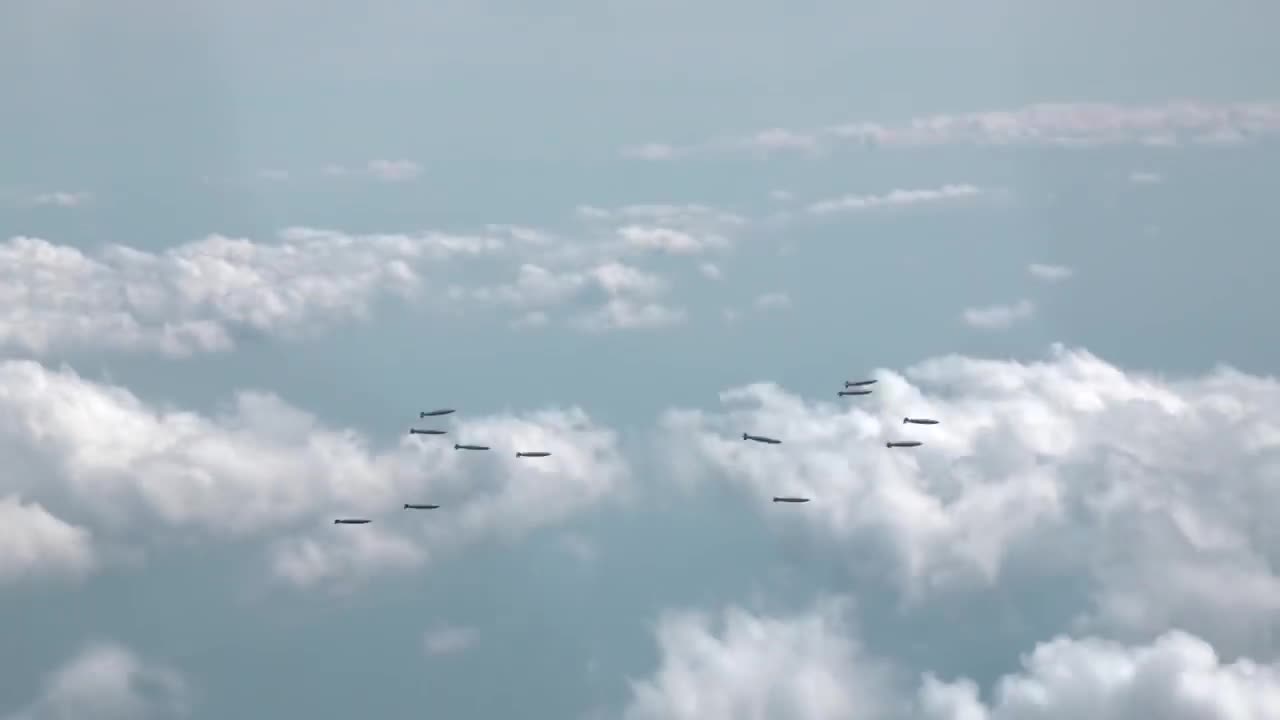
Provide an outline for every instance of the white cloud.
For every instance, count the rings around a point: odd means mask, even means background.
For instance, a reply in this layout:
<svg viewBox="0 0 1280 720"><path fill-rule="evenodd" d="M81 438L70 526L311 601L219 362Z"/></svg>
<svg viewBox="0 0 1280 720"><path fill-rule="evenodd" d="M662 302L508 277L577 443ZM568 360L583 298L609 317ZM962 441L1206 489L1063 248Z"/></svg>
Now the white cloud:
<svg viewBox="0 0 1280 720"><path fill-rule="evenodd" d="M340 324L368 318L378 302L392 297L411 302L435 282L448 289L441 294L456 302L496 303L518 309L515 326L530 327L548 323L550 306L573 301L592 305L568 323L575 327L599 329L658 327L682 321L685 311L659 301L668 283L617 258L656 250L681 256L729 248L729 232L747 223L742 217L707 206L648 204L609 209L579 209L589 227L575 229L587 237L559 237L537 228L489 224L481 234L413 233L353 235L339 231L296 227L283 230L273 243L214 235L155 253L112 244L93 252L20 235L0 244L0 349L39 355L88 350L159 352L174 357L232 350L247 333L290 339L307 337ZM495 286L491 273L505 265L519 268L515 283ZM461 261L482 271L468 288L456 284ZM592 222L608 222L608 242L591 242Z"/></svg>
<svg viewBox="0 0 1280 720"><path fill-rule="evenodd" d="M796 132L781 128L774 128L755 133L744 143L750 148L763 151L790 150L796 150L810 152L816 152L820 147L819 139L808 134Z"/></svg>
<svg viewBox="0 0 1280 720"><path fill-rule="evenodd" d="M440 626L427 631L424 635L424 649L429 656L438 656L456 654L468 650L478 641L478 633L474 628L450 626Z"/></svg>
<svg viewBox="0 0 1280 720"><path fill-rule="evenodd" d="M0 585L44 575L82 577L95 568L97 560L93 551L91 534L87 530L70 524L55 516L38 503L25 503L16 494L0 498Z"/></svg>
<svg viewBox="0 0 1280 720"><path fill-rule="evenodd" d="M388 182L404 182L416 179L421 175L422 170L421 166L411 160L401 159L392 160L384 159L375 159L367 162L363 167L352 168L341 164L332 163L322 167L322 174L329 177L336 178L348 177L355 178L363 177Z"/></svg>
<svg viewBox="0 0 1280 720"><path fill-rule="evenodd" d="M1006 576L1070 578L1088 592L1088 610L1078 616L1081 628L1143 633L1181 626L1227 648L1252 648L1280 607L1280 579L1270 568L1280 557L1280 536L1269 531L1269 512L1280 500L1280 382L1222 369L1200 378L1175 380L1121 370L1088 353L1057 348L1048 360L1028 364L947 356L908 369L905 376L881 370L874 393L855 406L803 399L772 385L754 385L722 393L725 412L673 411L665 417L663 441L676 477L691 485L728 482L771 511L767 498L787 492L814 498L804 515L812 539L844 557L859 548L860 564L850 572L889 576L911 600L958 588L980 591ZM766 447L740 441L745 430L782 438L783 445ZM887 450L885 441L918 438L923 447ZM904 425L907 415L940 419L940 426Z"/></svg>
<svg viewBox="0 0 1280 720"><path fill-rule="evenodd" d="M72 660L46 678L41 695L26 708L6 716L6 720L71 720L75 718L93 718L97 720L165 720L188 715L191 705L191 690L183 676L174 670L141 658L129 649L114 643L103 643L88 645Z"/></svg>
<svg viewBox="0 0 1280 720"><path fill-rule="evenodd" d="M964 184L950 184L934 189L903 190L896 189L882 195L847 195L837 198L815 202L806 207L809 213L819 215L843 212L887 208L896 208L924 204L928 204L972 198L982 194L983 190L975 186Z"/></svg>
<svg viewBox="0 0 1280 720"><path fill-rule="evenodd" d="M421 173L421 168L417 163L407 160L386 160L380 159L370 161L367 165L366 169L369 174L380 180L390 182L402 182L417 178Z"/></svg>
<svg viewBox="0 0 1280 720"><path fill-rule="evenodd" d="M1226 664L1206 641L1179 630L1165 633L1149 644L1129 646L1101 639L1060 637L1038 645L1023 661L1021 672L1003 677L984 702L974 681L966 678L947 683L926 672L914 689L902 670L864 652L840 602L826 599L809 613L771 618L731 607L725 613L721 630L707 616L691 613L667 613L658 625L659 665L652 677L632 684L632 699L621 715L624 720L715 720L737 718L767 720L1051 720L1167 718L1181 720L1269 720L1280 714L1280 667L1240 659Z"/></svg>
<svg viewBox="0 0 1280 720"><path fill-rule="evenodd" d="M837 720L883 717L892 699L886 692L888 673L883 666L865 657L851 637L845 602L826 599L811 614L780 618L761 617L738 608L728 608L719 624L702 614L679 612L665 614L658 623L659 666L651 679L632 683L632 700L623 714L623 720Z"/></svg>
<svg viewBox="0 0 1280 720"><path fill-rule="evenodd" d="M354 431L326 428L313 417L270 395L245 391L215 417L149 405L122 388L91 382L68 370L53 371L31 361L0 362L0 445L11 463L25 463L5 479L0 494L19 492L38 497L48 507L73 506L102 537L145 523L157 543L180 536L184 542L293 535L275 546L272 565L283 578L305 584L337 579L354 580L377 571L414 567L426 559L411 537L418 535L439 553L483 537L510 538L560 522L603 499L621 486L629 472L613 432L596 426L580 409L546 410L525 415L459 419L448 423L446 439L403 436L397 446L378 451ZM434 502L450 509L427 517L401 511L404 502ZM480 457L455 452L451 442L489 443L495 450ZM554 454L539 463L520 462L513 456L516 447L542 449ZM334 526L331 519L353 513L374 519L371 526Z"/></svg>
<svg viewBox="0 0 1280 720"><path fill-rule="evenodd" d="M776 310L785 309L791 307L792 302L788 294L779 292L771 292L759 296L755 299L754 304L757 309L764 310Z"/></svg>
<svg viewBox="0 0 1280 720"><path fill-rule="evenodd" d="M600 308L577 318L572 325L589 332L602 332L614 330L650 330L664 328L685 323L688 314L682 309L672 308L658 303L648 302L639 302L623 298L613 298Z"/></svg>
<svg viewBox="0 0 1280 720"><path fill-rule="evenodd" d="M866 121L806 130L774 129L683 146L655 143L623 150L624 156L650 160L664 160L706 152L750 152L792 150L813 153L831 144L884 148L908 148L950 145L1041 145L1069 147L1121 144L1168 146L1187 141L1209 144L1238 144L1251 136L1280 133L1280 103L1262 102L1217 104L1205 101L1184 101L1142 106L1101 103L1044 103L1008 110L922 116L897 125Z"/></svg>
<svg viewBox="0 0 1280 720"><path fill-rule="evenodd" d="M290 179L290 174L287 170L273 169L262 169L257 174L260 179L273 182L284 182Z"/></svg>
<svg viewBox="0 0 1280 720"><path fill-rule="evenodd" d="M93 195L87 192L78 192L57 191L35 195L29 199L29 204L37 206L47 206L63 208L73 208L82 206L92 201Z"/></svg>
<svg viewBox="0 0 1280 720"><path fill-rule="evenodd" d="M1181 720L1262 720L1280 716L1280 668L1243 659L1223 664L1209 643L1188 634L1176 631L1164 634L1149 645L1129 647L1105 640L1060 638L1040 645L1024 661L1023 673L1002 678L989 705L983 704L972 681L945 683L926 676L919 698L924 720L1134 720L1141 718L1165 718Z"/></svg>
<svg viewBox="0 0 1280 720"><path fill-rule="evenodd" d="M0 245L0 345L40 354L78 348L158 351L173 355L226 350L235 345L235 333L247 331L293 335L330 323L366 317L372 302L383 292L410 296L422 285L421 273L449 259L493 254L505 247L502 238L437 234L350 236L336 231L294 228L283 231L279 243L267 244L215 235L157 253L110 245L94 255L36 238L16 237Z"/></svg>
<svg viewBox="0 0 1280 720"><path fill-rule="evenodd" d="M1067 279L1073 276L1074 272L1072 268L1060 265L1033 263L1027 267L1028 272L1034 277L1049 282L1055 282Z"/></svg>
<svg viewBox="0 0 1280 720"><path fill-rule="evenodd" d="M599 557L600 551L596 544L589 538L575 533L569 533L561 537L561 546L564 551L584 563L593 561Z"/></svg>
<svg viewBox="0 0 1280 720"><path fill-rule="evenodd" d="M734 234L742 230L749 224L747 219L735 213L699 204L669 204L652 203L628 205L614 208L603 208L587 205L579 206L576 211L577 218L586 224L588 231L609 225L609 237L568 244L555 256L581 263L597 262L615 257L631 254L658 252L678 256L691 256L728 250L732 247Z"/></svg>
<svg viewBox="0 0 1280 720"><path fill-rule="evenodd" d="M1031 301L1024 299L1010 305L996 305L973 308L969 308L963 311L962 318L965 323L973 327L985 330L996 330L1007 329L1018 323L1028 320L1035 314L1036 308Z"/></svg>
<svg viewBox="0 0 1280 720"><path fill-rule="evenodd" d="M657 276L621 262L611 261L583 271L555 271L528 262L520 267L515 282L503 285L470 289L455 287L452 291L453 297L469 297L483 303L496 303L514 306L526 312L540 312L545 308L575 301L579 304L591 303L593 294L603 295L603 303L595 308L578 314L569 323L572 327L591 332L632 329L653 329L683 322L685 315L683 310L668 307L656 301L667 291L667 283ZM524 326L531 327L545 323L545 313Z"/></svg>
<svg viewBox="0 0 1280 720"><path fill-rule="evenodd" d="M1129 179L1131 183L1138 184L1157 184L1163 182L1163 176L1157 173L1146 171L1135 171L1130 174Z"/></svg>
<svg viewBox="0 0 1280 720"><path fill-rule="evenodd" d="M727 239L717 235L698 237L682 231L666 228L630 225L619 228L618 234L627 243L637 248L657 250L676 255L689 255L701 253L710 249L726 247L728 243Z"/></svg>
<svg viewBox="0 0 1280 720"><path fill-rule="evenodd" d="M723 274L720 268L716 265L712 263L703 263L698 267L701 274L712 280L719 280L723 278Z"/></svg>
<svg viewBox="0 0 1280 720"><path fill-rule="evenodd" d="M429 559L426 550L409 538L373 525L353 529L335 525L331 535L326 537L304 536L290 538L276 543L271 555L271 567L276 576L298 587L310 587L331 582L344 589L357 587L360 581L385 573L410 570L423 566Z"/></svg>
<svg viewBox="0 0 1280 720"><path fill-rule="evenodd" d="M672 145L661 143L650 143L642 145L623 149L623 156L630 157L641 159L654 160L668 159L672 157L676 154L676 150Z"/></svg>

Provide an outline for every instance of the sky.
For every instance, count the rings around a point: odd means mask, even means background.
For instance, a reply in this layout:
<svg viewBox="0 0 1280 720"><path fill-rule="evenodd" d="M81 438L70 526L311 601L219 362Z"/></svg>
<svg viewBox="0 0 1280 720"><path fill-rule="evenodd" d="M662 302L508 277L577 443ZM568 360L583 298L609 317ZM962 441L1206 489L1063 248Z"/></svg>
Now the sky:
<svg viewBox="0 0 1280 720"><path fill-rule="evenodd" d="M0 138L0 720L443 718L561 720L1260 720L1280 717L1280 535L1272 521L1280 494L1280 343L1267 322L1280 301L1276 169L1280 167L1280 8L1257 2L795 1L322 2L14 0L0 6ZM845 382L870 379L872 395L839 397Z"/></svg>

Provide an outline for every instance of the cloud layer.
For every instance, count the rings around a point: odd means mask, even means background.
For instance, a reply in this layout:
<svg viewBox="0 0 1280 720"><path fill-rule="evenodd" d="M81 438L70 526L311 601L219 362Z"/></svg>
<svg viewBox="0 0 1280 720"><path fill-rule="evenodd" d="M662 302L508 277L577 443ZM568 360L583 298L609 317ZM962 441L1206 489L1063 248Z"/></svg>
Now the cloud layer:
<svg viewBox="0 0 1280 720"><path fill-rule="evenodd" d="M3 717L7 720L66 720L91 717L103 720L168 720L186 715L192 704L192 692L187 680L173 669L141 657L128 648L113 642L95 642L87 645L65 665L47 676L40 695L26 707Z"/></svg>
<svg viewBox="0 0 1280 720"><path fill-rule="evenodd" d="M273 540L272 565L282 578L306 586L337 577L353 578L426 563L426 542L439 553L483 537L510 538L561 521L605 498L625 481L629 472L612 431L597 427L581 409L547 410L521 415L458 419L447 424L449 437L403 436L397 444L381 449L355 431L329 428L270 393L240 392L215 416L149 405L125 389L90 381L67 369L53 370L29 361L0 362L0 446L12 460L0 496L38 498L42 505L6 500L0 510L31 532L1 534L7 550L3 577L58 571L81 575L93 566L89 533L53 515L64 508L95 534L124 539L137 535L129 529L143 526L157 543L180 536L185 543L253 538ZM450 510L427 518L400 510L404 502L445 504ZM553 455L535 463L514 458L515 448L547 450ZM477 455L453 450L452 442L488 443L494 451ZM365 527L334 526L331 519L355 514L376 520Z"/></svg>
<svg viewBox="0 0 1280 720"><path fill-rule="evenodd" d="M656 161L703 153L738 152L766 153L789 152L815 153L833 147L913 148L952 145L1005 146L1016 145L1039 145L1069 147L1126 144L1166 146L1189 142L1204 144L1233 144L1280 132L1280 102L1220 103L1184 101L1149 105L1125 105L1102 103L1043 103L1015 109L915 117L903 123L854 122L822 128L801 130L774 128L687 145L651 142L623 149L623 156Z"/></svg>
<svg viewBox="0 0 1280 720"><path fill-rule="evenodd" d="M729 720L739 718L766 720L1045 720L1172 718L1183 720L1265 720L1280 711L1280 666L1258 664L1248 660L1223 662L1206 641L1178 630L1166 633L1149 643L1130 645L1094 638L1059 637L1036 646L1017 671L1000 679L985 702L974 680L942 681L929 672L918 678L865 652L848 617L849 602L826 600L807 612L773 618L730 606L718 622L703 614L672 612L661 619L656 633L660 657L653 677L632 683L632 698L622 717L626 720Z"/></svg>
<svg viewBox="0 0 1280 720"><path fill-rule="evenodd" d="M1280 606L1280 580L1269 567L1280 555L1280 536L1267 531L1266 511L1280 499L1280 384L1223 368L1201 378L1177 380L1124 371L1084 351L1058 348L1047 361L1022 363L949 356L929 360L902 373L879 371L875 394L842 404L804 399L767 383L724 392L724 412L671 411L664 420L675 470L690 483L725 482L760 501L782 493L813 497L803 514L813 540L839 554L875 547L884 560L877 568L916 601L958 589L973 590L1048 571L1086 583L1090 605L1075 618L1079 626L1142 633L1179 625L1235 650L1255 647L1257 632ZM762 446L740 440L745 430L783 439L782 446ZM903 424L903 416L939 419L935 427ZM886 449L886 441L921 440L923 447ZM768 502L759 507L785 525Z"/></svg>

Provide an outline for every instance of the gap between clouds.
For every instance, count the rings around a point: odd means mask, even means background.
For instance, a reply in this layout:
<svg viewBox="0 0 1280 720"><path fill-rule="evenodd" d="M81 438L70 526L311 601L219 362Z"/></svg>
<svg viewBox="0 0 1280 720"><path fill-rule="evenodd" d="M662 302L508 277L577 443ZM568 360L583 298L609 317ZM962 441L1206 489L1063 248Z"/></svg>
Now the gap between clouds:
<svg viewBox="0 0 1280 720"><path fill-rule="evenodd" d="M1012 303L982 306L966 308L961 314L961 320L969 326L982 331L997 331L1006 330L1035 318L1038 309L1035 301L1024 298ZM1039 263L1033 263L1027 266L1028 273L1035 279L1045 283L1059 283L1072 277L1075 273L1070 267Z"/></svg>

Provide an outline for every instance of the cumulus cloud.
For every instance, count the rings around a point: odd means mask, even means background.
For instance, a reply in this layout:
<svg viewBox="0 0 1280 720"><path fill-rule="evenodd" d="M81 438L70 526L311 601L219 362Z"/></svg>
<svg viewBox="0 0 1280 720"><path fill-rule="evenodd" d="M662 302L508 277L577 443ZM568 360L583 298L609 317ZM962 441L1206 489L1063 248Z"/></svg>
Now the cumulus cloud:
<svg viewBox="0 0 1280 720"><path fill-rule="evenodd" d="M83 528L68 523L52 514L38 503L27 503L16 495L0 498L0 585L46 575L81 577L95 568L97 561L93 550L91 533Z"/></svg>
<svg viewBox="0 0 1280 720"><path fill-rule="evenodd" d="M810 214L823 215L841 212L889 208L899 208L916 205L937 203L972 198L982 194L982 189L968 184L950 184L934 189L924 189L910 190L896 189L881 195L859 195L853 194L812 203L805 208Z"/></svg>
<svg viewBox="0 0 1280 720"><path fill-rule="evenodd" d="M840 601L825 600L810 612L772 618L731 607L723 613L722 628L705 615L683 612L666 613L658 625L659 664L652 677L632 683L632 699L620 715L625 720L661 720L752 718L756 720L1048 720L1168 718L1183 720L1268 720L1280 713L1280 667L1240 659L1227 664L1206 641L1182 631L1169 631L1148 644L1130 645L1089 637L1079 639L1063 636L1038 645L1023 661L1019 672L1002 677L984 702L977 683L966 677L947 683L927 672L914 684L903 669L865 653Z"/></svg>
<svg viewBox="0 0 1280 720"><path fill-rule="evenodd" d="M512 306L529 313L540 313L540 324L546 324L545 308L572 302L579 306L596 306L590 310L580 310L570 322L570 326L589 331L602 331L626 329L654 329L682 322L686 316L682 310L668 307L657 300L669 289L667 283L655 275L618 261L611 261L586 270L555 271L529 262L520 267L514 282L502 285L469 289L457 286L451 289L450 296L456 298L467 297L483 303L494 303Z"/></svg>
<svg viewBox="0 0 1280 720"><path fill-rule="evenodd" d="M719 266L712 263L704 263L699 266L700 273L707 278L713 280L719 280L723 278L723 273Z"/></svg>
<svg viewBox="0 0 1280 720"><path fill-rule="evenodd" d="M864 121L806 130L776 128L738 136L729 136L684 146L656 143L624 149L623 156L648 160L664 160L706 152L752 152L789 150L814 153L828 146L851 146L886 148L912 148L957 145L1001 146L1026 145L1069 147L1126 144L1169 146L1187 142L1202 144L1238 144L1253 136L1280 133L1280 102L1215 103L1204 101L1186 101L1149 105L1126 105L1103 103L1040 103L1016 109L914 117L901 125Z"/></svg>
<svg viewBox="0 0 1280 720"><path fill-rule="evenodd" d="M26 707L4 717L8 720L70 720L74 718L93 718L97 720L165 720L188 715L191 707L192 693L187 681L180 673L163 665L142 658L129 649L114 642L99 642L87 646L63 667L50 674L45 680L41 695Z"/></svg>
<svg viewBox="0 0 1280 720"><path fill-rule="evenodd" d="M1141 634L1181 626L1225 647L1245 650L1261 642L1258 631L1280 608L1280 579L1271 569L1280 557L1280 536L1269 531L1268 511L1280 501L1280 383L1223 368L1199 378L1172 380L1120 369L1084 351L1058 347L1045 361L1024 363L943 356L898 373L880 370L875 392L855 407L805 399L765 383L723 392L724 413L677 410L665 416L663 442L677 476L693 487L709 482L726 483L757 499L792 493L815 498L804 514L812 540L845 557L860 548L864 558L851 572L888 576L911 601L954 590L981 592L1005 577L1033 577L1046 571L1082 586L1088 608L1076 616L1079 628ZM741 442L741 432L765 428L784 444L768 447ZM941 425L923 427L903 424L903 415L940 419ZM922 448L889 450L886 441L920 439Z"/></svg>
<svg viewBox="0 0 1280 720"><path fill-rule="evenodd" d="M670 254L681 255L697 254L712 248L727 246L727 240L720 236L697 237L687 232L666 228L629 225L619 229L618 234L627 243L637 248L657 250Z"/></svg>
<svg viewBox="0 0 1280 720"><path fill-rule="evenodd" d="M272 550L271 567L276 576L298 587L309 587L339 580L344 582L338 587L353 588L360 584L354 580L365 580L383 573L415 569L425 564L429 558L425 548L404 535L386 530L378 526L370 525L353 529L343 526L334 528L333 533L324 537L303 535L279 541Z"/></svg>
<svg viewBox="0 0 1280 720"><path fill-rule="evenodd" d="M13 469L0 493L23 492L51 508L74 507L98 535L120 534L144 522L156 539L205 540L288 537L272 547L272 565L281 577L303 585L421 564L427 559L418 542L441 552L482 537L510 538L557 523L605 498L620 487L629 472L613 432L596 426L581 409L547 410L526 414L450 421L450 437L494 446L494 453L462 459L447 440L402 436L397 446L374 450L370 440L350 430L327 428L312 416L269 394L243 391L214 416L149 405L123 388L89 381L68 369L52 370L30 361L0 362L0 445ZM38 557L74 563L82 556L62 549L77 535L43 521L47 538ZM404 502L430 502L449 505L450 512L422 525L400 511ZM514 447L544 449L554 454L537 464L516 461ZM373 518L371 527L334 526L331 519L352 514Z"/></svg>
<svg viewBox="0 0 1280 720"><path fill-rule="evenodd" d="M604 332L616 330L653 330L681 324L687 320L687 313L683 309L670 307L655 302L639 302L625 298L612 298L603 306L574 320L571 325L590 332Z"/></svg>
<svg viewBox="0 0 1280 720"><path fill-rule="evenodd" d="M1038 279L1049 282L1055 282L1067 279L1073 276L1074 272L1072 268L1060 265L1032 263L1027 268L1029 274Z"/></svg>
<svg viewBox="0 0 1280 720"><path fill-rule="evenodd" d="M1023 672L1005 677L998 684L989 705L980 700L977 685L968 679L948 684L926 676L920 694L920 707L924 720L1076 720L1083 717L1101 720L1135 720L1139 718L1176 718L1180 720L1263 720L1280 714L1280 666L1259 664L1246 658L1224 664L1206 641L1183 632L1174 631L1162 635L1149 645L1131 646L1094 638L1077 640L1061 637L1038 646L1023 662Z"/></svg>
<svg viewBox="0 0 1280 720"><path fill-rule="evenodd" d="M1035 314L1036 307L1031 301L1024 299L1012 304L969 308L963 311L962 316L963 321L970 326L984 330L998 330L1007 329L1018 323L1028 320Z"/></svg>
<svg viewBox="0 0 1280 720"><path fill-rule="evenodd" d="M410 297L422 284L422 272L450 259L493 254L504 247L503 238L488 236L457 236L441 234L352 236L334 231L292 227L282 232L279 242L268 244L217 235L156 253L113 244L94 254L31 237L14 237L0 247L0 345L40 354L69 349L153 350L176 356L231 349L238 331L296 335L326 323L366 317L372 302L384 292Z"/></svg>
<svg viewBox="0 0 1280 720"><path fill-rule="evenodd" d="M437 626L424 634L424 648L427 654L431 656L451 655L465 651L473 646L478 639L478 633L474 628L451 626Z"/></svg>
<svg viewBox="0 0 1280 720"><path fill-rule="evenodd" d="M850 718L880 718L891 707L887 687L887 669L864 655L851 636L845 601L823 600L812 613L782 618L762 617L731 606L718 621L699 613L671 612L661 617L656 633L661 663L652 678L631 683L632 699L622 716L624 720L735 720L743 717L758 720L846 720Z"/></svg>
<svg viewBox="0 0 1280 720"><path fill-rule="evenodd" d="M577 207L576 216L589 228L609 228L605 236L596 240L570 245L562 249L560 257L567 259L579 258L598 261L602 259L632 254L655 253L678 256L692 256L725 251L732 247L734 234L744 229L749 221L738 214L700 204L667 204L649 203L607 208L585 205Z"/></svg>

